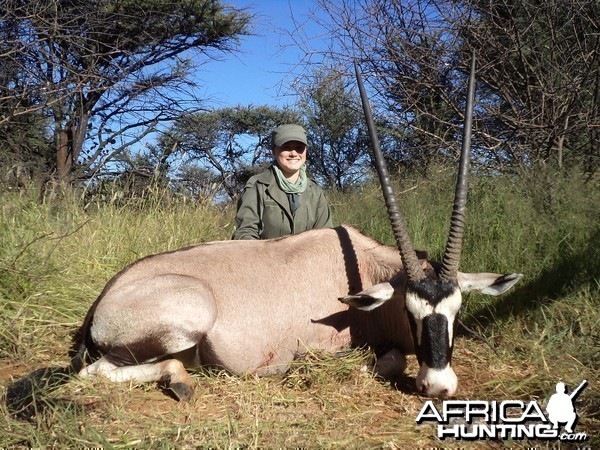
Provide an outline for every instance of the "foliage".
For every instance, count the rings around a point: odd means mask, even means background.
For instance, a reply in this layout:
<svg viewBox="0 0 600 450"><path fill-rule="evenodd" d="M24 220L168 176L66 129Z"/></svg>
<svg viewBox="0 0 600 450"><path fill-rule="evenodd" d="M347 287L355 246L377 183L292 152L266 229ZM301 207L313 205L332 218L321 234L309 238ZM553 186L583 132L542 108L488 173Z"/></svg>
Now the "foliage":
<svg viewBox="0 0 600 450"><path fill-rule="evenodd" d="M195 176L203 176L195 180L193 191L207 191L207 186L218 183L230 199L236 198L247 180L257 170L255 166L260 166L271 161L270 133L276 126L287 123L297 123L301 120L293 109L264 106L238 106L197 113L180 118L160 139L156 150L167 156L176 154L185 165L180 169L179 178L187 180L189 188L193 180L188 176L193 172ZM174 181L177 184L177 174Z"/></svg>
<svg viewBox="0 0 600 450"><path fill-rule="evenodd" d="M196 192L206 192L209 186L218 184L230 199L235 199L250 176L271 161L270 134L275 127L284 123L298 123L306 127L309 143L308 164L311 175L326 187L345 189L363 181L368 165L368 142L357 100L348 89L343 78L332 69L313 72L303 86L298 88L299 99L297 108L280 108L264 106L240 106L223 108L188 115L177 120L173 126L160 138L157 146L152 146L159 171L166 175L169 170L163 163L175 160L179 161L179 173L168 173L175 189L179 189L179 180L187 182L187 187Z"/></svg>
<svg viewBox="0 0 600 450"><path fill-rule="evenodd" d="M452 158L458 147L463 119L466 78L471 52L477 56L477 93L473 143L474 162L482 171L512 173L522 166L551 172L564 167L580 167L590 176L598 169L599 141L598 136L600 66L597 33L600 22L600 4L596 1L579 0L505 1L495 2L472 0L461 1L397 0L341 0L337 2L319 2L328 19L319 21L331 34L336 52L329 55L335 66L349 70L352 61L359 61L381 115L385 116L400 145L393 156L400 161L411 161L413 166L426 172L429 165Z"/></svg>
<svg viewBox="0 0 600 450"><path fill-rule="evenodd" d="M458 45L456 35L432 2L416 0L406 1L363 0L355 2L343 1L334 3L323 1L319 3L327 15L328 22L322 24L327 29L340 50L330 56L338 67L347 67L351 71L351 63L358 62L366 83L370 88L371 98L380 121L387 125L389 135L393 137L396 145L390 148L389 156L401 165L417 169L426 174L430 165L452 158L457 148L463 121L462 113L466 88L466 77L462 76L465 61L455 55Z"/></svg>
<svg viewBox="0 0 600 450"><path fill-rule="evenodd" d="M187 79L192 68L189 57L191 51L206 55L231 50L238 35L245 34L250 17L245 12L224 6L213 0L147 0L139 1L87 0L28 2L9 0L0 4L0 58L2 65L16 70L2 72L0 109L3 113L0 122L10 127L16 126L16 118L40 113L51 119L48 124L53 136L53 160L45 162L56 170L59 178L67 178L76 167L78 176L89 175L154 130L159 123L177 117L186 107L182 94L189 96Z"/></svg>
<svg viewBox="0 0 600 450"><path fill-rule="evenodd" d="M324 68L311 72L303 87L300 87L298 106L305 122L309 141L309 151L308 155L312 175L324 186L343 190L364 181L364 175L369 165L369 144L358 97L349 89L344 74L332 68Z"/></svg>
<svg viewBox="0 0 600 450"><path fill-rule="evenodd" d="M463 5L473 11L474 19L462 23L460 32L465 37L466 45L476 51L479 59L478 77L485 89L482 98L485 121L482 131L487 137L488 158L498 165L515 158L538 169L580 166L590 175L600 168L600 141L597 129L600 118L600 101L598 94L600 75L598 32L600 25L600 3L593 1L518 1L486 2L468 0Z"/></svg>
<svg viewBox="0 0 600 450"><path fill-rule="evenodd" d="M0 183L6 187L13 189L26 187L34 179L43 179L48 170L47 163L53 160L53 155L51 149L51 140L49 136L49 120L39 113L33 113L27 115L14 118L10 124L6 123L0 124L0 168Z"/></svg>

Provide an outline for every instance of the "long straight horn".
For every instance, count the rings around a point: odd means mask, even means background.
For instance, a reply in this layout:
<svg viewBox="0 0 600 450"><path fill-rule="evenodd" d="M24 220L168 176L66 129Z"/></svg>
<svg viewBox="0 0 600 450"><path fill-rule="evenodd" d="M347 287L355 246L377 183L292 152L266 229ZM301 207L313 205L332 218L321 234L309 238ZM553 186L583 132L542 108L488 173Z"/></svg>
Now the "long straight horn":
<svg viewBox="0 0 600 450"><path fill-rule="evenodd" d="M416 254L412 246L405 223L399 212L397 201L392 188L387 168L380 146L366 93L357 64L354 63L355 71L368 130L375 158L375 162L393 231L401 257L404 266L408 276L408 280L412 282L419 281L425 277L424 271L420 264Z"/></svg>
<svg viewBox="0 0 600 450"><path fill-rule="evenodd" d="M475 84L475 64L476 62L475 53L473 53L469 78L465 114L460 162L455 194L454 204L451 219L450 231L445 250L442 263L442 267L440 276L446 280L455 281L457 277L464 232L465 216L465 208L467 199L469 166L471 141L471 132L473 112L473 103Z"/></svg>

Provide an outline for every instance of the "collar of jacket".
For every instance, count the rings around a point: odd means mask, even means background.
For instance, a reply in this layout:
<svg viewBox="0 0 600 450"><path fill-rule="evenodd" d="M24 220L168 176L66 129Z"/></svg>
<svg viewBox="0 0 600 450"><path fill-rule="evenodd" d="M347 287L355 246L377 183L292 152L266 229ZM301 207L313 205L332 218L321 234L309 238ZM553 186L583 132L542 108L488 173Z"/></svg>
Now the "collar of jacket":
<svg viewBox="0 0 600 450"><path fill-rule="evenodd" d="M283 209L291 222L293 224L293 215L292 215L287 195L279 188L271 165L268 170L265 170L259 174L257 181L267 186L267 192ZM308 182L307 191L314 183L309 177Z"/></svg>

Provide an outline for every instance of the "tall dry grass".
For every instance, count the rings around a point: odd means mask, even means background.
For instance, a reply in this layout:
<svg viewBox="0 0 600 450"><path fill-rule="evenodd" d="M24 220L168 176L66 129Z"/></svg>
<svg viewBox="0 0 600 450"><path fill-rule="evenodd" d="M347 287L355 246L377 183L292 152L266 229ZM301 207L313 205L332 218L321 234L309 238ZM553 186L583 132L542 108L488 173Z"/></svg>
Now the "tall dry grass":
<svg viewBox="0 0 600 450"><path fill-rule="evenodd" d="M600 191L574 175L557 182L550 200L544 191L525 186L521 179L506 177L472 177L467 226L461 269L465 271L523 272L525 277L510 294L497 298L471 294L465 296L463 322L487 337L494 349L464 333L456 343L455 364L465 398L497 399L545 399L560 378L572 387L587 377L590 381L578 407L581 426L598 436L600 400L599 390L600 224ZM53 392L48 407L31 422L14 421L0 405L0 447L65 447L102 446L108 448L366 447L445 446L413 423L423 401L407 383L395 389L364 370L371 354L358 351L337 359L317 354L298 364L284 377L259 379L207 372L196 373L197 395L191 404L177 404L151 387L116 385L100 380L75 380ZM105 283L124 266L145 255L207 241L229 238L233 229L233 208L216 207L206 202L184 203L158 196L130 202L115 197L103 202L91 202L72 192L51 201L26 192L0 194L0 378L4 387L14 377L40 367L66 365L71 336ZM445 171L425 181L407 178L396 188L416 247L427 250L438 259L445 243L452 200L452 176ZM394 243L378 187L368 185L353 193L329 193L336 223L350 223L381 242ZM416 364L412 358L408 376L414 376Z"/></svg>

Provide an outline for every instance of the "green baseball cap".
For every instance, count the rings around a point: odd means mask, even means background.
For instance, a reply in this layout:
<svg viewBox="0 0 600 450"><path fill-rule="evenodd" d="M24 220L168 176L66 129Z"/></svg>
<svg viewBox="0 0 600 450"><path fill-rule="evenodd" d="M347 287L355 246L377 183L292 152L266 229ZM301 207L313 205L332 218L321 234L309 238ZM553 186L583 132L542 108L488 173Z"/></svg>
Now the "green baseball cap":
<svg viewBox="0 0 600 450"><path fill-rule="evenodd" d="M297 141L301 142L307 146L307 138L305 129L302 126L293 124L286 124L278 127L273 130L271 138L271 144L273 148L281 146L287 142L292 141Z"/></svg>

